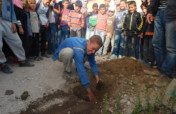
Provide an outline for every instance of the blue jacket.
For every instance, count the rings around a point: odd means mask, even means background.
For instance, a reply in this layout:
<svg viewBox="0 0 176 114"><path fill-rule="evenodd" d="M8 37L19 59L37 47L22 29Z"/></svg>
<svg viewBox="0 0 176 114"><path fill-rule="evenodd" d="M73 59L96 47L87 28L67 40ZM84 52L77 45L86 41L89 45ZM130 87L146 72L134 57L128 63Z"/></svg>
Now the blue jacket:
<svg viewBox="0 0 176 114"><path fill-rule="evenodd" d="M17 25L21 25L21 22L19 21L17 21L16 15L14 11L14 9L13 0L7 1L9 0L2 0L2 18L7 21L9 21L13 23L16 23Z"/></svg>
<svg viewBox="0 0 176 114"><path fill-rule="evenodd" d="M87 40L83 38L75 37L71 37L73 38L68 38L61 43L58 47L55 53L52 58L53 58L54 61L58 59L59 57L59 53L63 48L67 48L68 47L73 49L74 53L74 58L78 74L82 84L85 88L89 88L89 83L86 71L84 64L84 57L87 56L87 58L91 67L92 71L94 75L97 75L99 71L98 70L95 59L95 55L94 54L90 55L87 55L86 49L87 45Z"/></svg>

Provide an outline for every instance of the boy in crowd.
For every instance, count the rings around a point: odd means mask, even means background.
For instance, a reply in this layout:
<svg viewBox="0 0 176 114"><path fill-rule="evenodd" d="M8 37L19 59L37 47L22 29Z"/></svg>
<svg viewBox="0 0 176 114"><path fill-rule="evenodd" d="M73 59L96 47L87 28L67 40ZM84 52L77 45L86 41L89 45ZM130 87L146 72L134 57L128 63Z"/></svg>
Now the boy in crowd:
<svg viewBox="0 0 176 114"><path fill-rule="evenodd" d="M97 24L95 28L95 34L100 36L102 39L103 44L105 40L105 36L107 29L107 23L108 15L106 13L106 9L105 4L101 4L99 10L99 12L97 18ZM97 53L98 54L100 54L101 56L103 48L102 46Z"/></svg>
<svg viewBox="0 0 176 114"><path fill-rule="evenodd" d="M154 23L153 21L150 25L146 20L144 23L144 25L142 31L141 36L143 39L143 61L141 61L145 64L149 65L149 67L152 67L154 63L154 57L155 59L154 54L154 49L152 43L152 41L154 33ZM146 14L147 16L148 6L146 3L142 3L141 7L144 15L144 21L145 19Z"/></svg>
<svg viewBox="0 0 176 114"><path fill-rule="evenodd" d="M68 19L70 11L70 9L68 9L69 4L69 0L64 0L62 1L63 9L61 11L61 17L59 18L61 18L60 22L61 21L59 26L58 24L58 28L60 28L60 35L58 32L59 44L60 44L62 40L63 37L63 41L64 40L69 37L69 32L68 23Z"/></svg>
<svg viewBox="0 0 176 114"><path fill-rule="evenodd" d="M58 32L57 26L61 24L59 23L60 11L60 7L59 3L55 0L51 0L49 7L49 16L48 21L49 19L48 35L48 52L50 53L54 53L57 47L58 43L58 37L56 37L57 30Z"/></svg>
<svg viewBox="0 0 176 114"><path fill-rule="evenodd" d="M114 25L115 29L114 48L112 52L112 55L108 58L113 59L118 58L122 58L123 54L124 42L124 36L122 30L122 24L125 17L128 12L128 10L126 10L126 2L123 0L120 2L120 11L116 13L115 17L115 21Z"/></svg>
<svg viewBox="0 0 176 114"><path fill-rule="evenodd" d="M80 80L82 84L86 89L88 93L88 98L89 96L90 101L96 101L96 98L90 88L90 87L87 75L86 70L84 66L84 59L86 55L88 61L89 61L91 68L96 80L96 84L97 83L99 82L98 69L95 59L95 53L103 44L101 39L100 36L94 35L88 40L87 40L83 38L76 37L72 38L69 38L63 41L59 46L57 50L53 56L53 60L59 60L59 61L64 63L65 70L63 74L63 78L67 80L71 78L70 75L70 74L72 70L72 63L73 59L74 59L77 70Z"/></svg>
<svg viewBox="0 0 176 114"><path fill-rule="evenodd" d="M76 36L81 37L81 30L84 26L85 23L84 16L80 11L82 6L82 2L78 0L77 2L76 0L75 6L75 10L70 11L68 21L68 25L70 28L70 37L72 37Z"/></svg>
<svg viewBox="0 0 176 114"><path fill-rule="evenodd" d="M32 55L34 56L34 60L39 61L44 59L40 56L39 55L39 20L36 10L35 12L36 5L36 1L34 0L28 0L28 3L27 3L29 6L30 20L31 27L32 33L31 37L32 41Z"/></svg>
<svg viewBox="0 0 176 114"><path fill-rule="evenodd" d="M96 3L94 3L92 7L93 11L87 14L89 15L86 17L86 24L87 28L86 33L86 39L88 39L92 36L94 35L95 31L95 27L97 23L97 19L98 9L98 4Z"/></svg>
<svg viewBox="0 0 176 114"><path fill-rule="evenodd" d="M134 58L135 60L136 55L135 51L136 47L136 42L138 33L141 31L143 24L143 19L141 14L136 11L136 2L134 1L129 1L128 7L129 12L128 13L125 17L122 25L122 30L125 37L124 44L124 56L128 56Z"/></svg>
<svg viewBox="0 0 176 114"><path fill-rule="evenodd" d="M107 53L110 42L111 42L111 53L114 46L114 36L113 38L114 30L114 20L115 18L114 17L115 7L111 6L113 7L109 7L108 16L109 16L107 22L107 30L105 42L104 44L103 55L106 55Z"/></svg>
<svg viewBox="0 0 176 114"><path fill-rule="evenodd" d="M17 23L19 24L16 18L15 12L14 11L13 0L2 0L2 10L0 10L1 13L0 18L0 70L5 73L13 73L13 71L5 64L6 60L5 56L2 50L3 44L3 43L2 39L6 40L5 41L11 49L18 59L19 61L19 66L24 67L28 66L29 67L34 66L34 64L32 64L26 61L25 52L22 46L22 43L17 33L16 24Z"/></svg>
<svg viewBox="0 0 176 114"><path fill-rule="evenodd" d="M49 23L48 17L49 13L49 8L50 0L39 0L36 6L36 10L39 16L40 27L41 41L41 54L43 57L47 57L47 58L49 57L47 53L46 55L46 43L48 39L48 33L47 35L48 31Z"/></svg>

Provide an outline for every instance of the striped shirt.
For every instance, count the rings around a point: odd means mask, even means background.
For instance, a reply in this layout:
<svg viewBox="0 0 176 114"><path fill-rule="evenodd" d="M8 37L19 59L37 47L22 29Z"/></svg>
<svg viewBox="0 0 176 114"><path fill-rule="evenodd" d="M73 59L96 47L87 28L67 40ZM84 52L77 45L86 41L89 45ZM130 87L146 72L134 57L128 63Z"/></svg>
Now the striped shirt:
<svg viewBox="0 0 176 114"><path fill-rule="evenodd" d="M83 28L85 23L84 16L81 12L78 12L78 13L73 10L71 12L70 10L68 21L68 26L75 28Z"/></svg>
<svg viewBox="0 0 176 114"><path fill-rule="evenodd" d="M167 6L167 0L160 0L160 4L158 8L166 8Z"/></svg>
<svg viewBox="0 0 176 114"><path fill-rule="evenodd" d="M61 18L61 24L59 25L63 26L67 26L68 24L68 19L70 11L70 9L63 9L61 12L62 17Z"/></svg>
<svg viewBox="0 0 176 114"><path fill-rule="evenodd" d="M101 30L102 30L106 31L107 29L107 25L108 15L107 14L103 14L103 15L99 13L97 18L97 22L96 29Z"/></svg>

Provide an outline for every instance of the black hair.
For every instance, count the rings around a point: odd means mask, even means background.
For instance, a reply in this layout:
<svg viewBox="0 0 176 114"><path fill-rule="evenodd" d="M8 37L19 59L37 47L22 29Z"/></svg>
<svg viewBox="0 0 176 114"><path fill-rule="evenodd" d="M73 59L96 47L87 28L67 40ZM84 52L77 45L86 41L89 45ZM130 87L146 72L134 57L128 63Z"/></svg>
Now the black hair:
<svg viewBox="0 0 176 114"><path fill-rule="evenodd" d="M95 2L92 6L92 8L97 7L98 7L98 4L96 3Z"/></svg>
<svg viewBox="0 0 176 114"><path fill-rule="evenodd" d="M91 43L95 43L99 45L100 47L104 45L103 44L101 37L98 35L94 35L89 39Z"/></svg>
<svg viewBox="0 0 176 114"><path fill-rule="evenodd" d="M99 8L99 9L102 8L106 8L105 4L101 4Z"/></svg>
<svg viewBox="0 0 176 114"><path fill-rule="evenodd" d="M145 7L148 9L148 4L144 2L141 4L141 10L144 6Z"/></svg>
<svg viewBox="0 0 176 114"><path fill-rule="evenodd" d="M136 7L136 2L134 1L128 1L128 5L135 5Z"/></svg>

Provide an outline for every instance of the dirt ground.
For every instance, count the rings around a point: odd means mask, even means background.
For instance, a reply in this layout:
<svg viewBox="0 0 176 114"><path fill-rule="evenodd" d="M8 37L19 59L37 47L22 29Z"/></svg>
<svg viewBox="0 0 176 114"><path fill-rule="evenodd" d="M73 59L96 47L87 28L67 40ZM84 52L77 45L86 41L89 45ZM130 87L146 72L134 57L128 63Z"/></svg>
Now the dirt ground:
<svg viewBox="0 0 176 114"><path fill-rule="evenodd" d="M102 87L98 91L96 88L95 78L93 77L90 69L87 69L89 77L91 88L95 94L98 100L95 104L88 101L87 93L77 78L73 78L71 82L66 82L67 86L63 91L59 90L47 95L44 95L43 98L38 99L30 104L26 110L21 111L21 114L32 114L30 113L39 114L99 114L103 113L104 106L103 99L105 94L108 93L108 107L107 109L110 114L114 112L116 102L118 97L120 97L120 105L121 103L120 109L122 113L127 114L132 113L137 102L136 96L139 90L140 92L142 104L146 105L145 100L145 90L148 86L151 102L155 100L155 96L161 94L163 90L163 85L168 84L171 80L164 76L159 73L156 69L152 69L141 63L139 61L128 58L119 59L113 60L108 60L102 57L96 57L97 61L99 62L98 66L100 71L100 75L102 83Z"/></svg>

